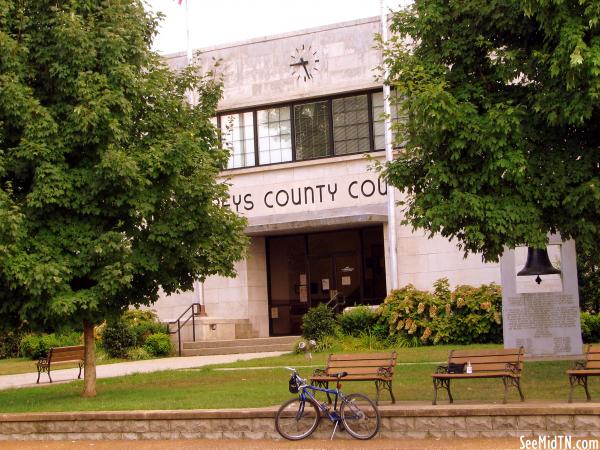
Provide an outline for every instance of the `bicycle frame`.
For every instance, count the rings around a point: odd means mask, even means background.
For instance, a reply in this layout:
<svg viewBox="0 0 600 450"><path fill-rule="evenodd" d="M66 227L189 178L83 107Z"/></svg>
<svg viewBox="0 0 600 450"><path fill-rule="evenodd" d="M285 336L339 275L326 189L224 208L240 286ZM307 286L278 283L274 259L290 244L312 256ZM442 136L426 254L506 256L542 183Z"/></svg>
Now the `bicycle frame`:
<svg viewBox="0 0 600 450"><path fill-rule="evenodd" d="M299 395L302 402L306 402L307 398L315 402L319 407L322 412L326 413L329 420L337 423L341 421L341 416L337 413L338 397L340 402L344 402L345 398L343 394L337 386L336 389L328 389L310 385L301 385L299 388ZM335 397L333 404L333 408L328 407L329 403L318 401L313 392L315 391L319 391Z"/></svg>

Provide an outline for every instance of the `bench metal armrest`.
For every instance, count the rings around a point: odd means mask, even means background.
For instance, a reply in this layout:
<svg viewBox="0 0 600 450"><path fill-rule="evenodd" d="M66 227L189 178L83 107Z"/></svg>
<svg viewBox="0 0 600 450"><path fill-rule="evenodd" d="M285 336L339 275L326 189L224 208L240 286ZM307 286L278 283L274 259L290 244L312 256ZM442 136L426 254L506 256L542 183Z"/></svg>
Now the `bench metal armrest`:
<svg viewBox="0 0 600 450"><path fill-rule="evenodd" d="M313 372L313 377L316 376L327 376L327 372L326 369L319 368L315 368Z"/></svg>
<svg viewBox="0 0 600 450"><path fill-rule="evenodd" d="M435 370L436 375L437 374L441 374L448 373L448 365L446 364L442 365L438 365Z"/></svg>
<svg viewBox="0 0 600 450"><path fill-rule="evenodd" d="M38 366L47 366L49 363L49 359L46 357L40 357L37 363Z"/></svg>
<svg viewBox="0 0 600 450"><path fill-rule="evenodd" d="M574 361L573 365L572 370L584 370L586 367L586 361L580 360L576 360L578 361Z"/></svg>
<svg viewBox="0 0 600 450"><path fill-rule="evenodd" d="M506 370L511 372L516 375L517 373L518 375L521 371L519 367L518 363L514 363L510 362L508 363L506 363Z"/></svg>
<svg viewBox="0 0 600 450"><path fill-rule="evenodd" d="M392 376L392 369L389 367L379 367L376 375L384 377L389 378Z"/></svg>

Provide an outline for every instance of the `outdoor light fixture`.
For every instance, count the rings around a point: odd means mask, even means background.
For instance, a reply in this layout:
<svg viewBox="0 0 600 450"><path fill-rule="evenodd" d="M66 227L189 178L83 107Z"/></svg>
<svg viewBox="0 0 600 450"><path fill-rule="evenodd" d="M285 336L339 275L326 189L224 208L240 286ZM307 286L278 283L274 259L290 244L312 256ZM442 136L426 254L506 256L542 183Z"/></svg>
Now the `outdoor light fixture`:
<svg viewBox="0 0 600 450"><path fill-rule="evenodd" d="M552 266L546 248L542 249L537 249L528 247L528 254L525 266L522 270L517 273L517 276L530 276L537 275L535 280L537 284L540 284L542 280L539 275L561 274L561 271Z"/></svg>

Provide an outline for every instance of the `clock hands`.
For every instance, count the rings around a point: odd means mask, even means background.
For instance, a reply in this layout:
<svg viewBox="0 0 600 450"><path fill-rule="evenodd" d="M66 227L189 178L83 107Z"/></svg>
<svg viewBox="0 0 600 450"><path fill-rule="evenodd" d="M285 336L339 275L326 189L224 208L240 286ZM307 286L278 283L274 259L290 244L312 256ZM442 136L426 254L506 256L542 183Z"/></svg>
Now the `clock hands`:
<svg viewBox="0 0 600 450"><path fill-rule="evenodd" d="M303 59L301 56L299 61L295 63L291 63L289 67L296 66L302 65L305 66L308 64L308 61Z"/></svg>
<svg viewBox="0 0 600 450"><path fill-rule="evenodd" d="M307 78L312 78L307 68L307 66L309 62L302 57L300 57L299 61L295 63L291 63L290 66L290 67L297 66L303 66L304 70L306 73Z"/></svg>

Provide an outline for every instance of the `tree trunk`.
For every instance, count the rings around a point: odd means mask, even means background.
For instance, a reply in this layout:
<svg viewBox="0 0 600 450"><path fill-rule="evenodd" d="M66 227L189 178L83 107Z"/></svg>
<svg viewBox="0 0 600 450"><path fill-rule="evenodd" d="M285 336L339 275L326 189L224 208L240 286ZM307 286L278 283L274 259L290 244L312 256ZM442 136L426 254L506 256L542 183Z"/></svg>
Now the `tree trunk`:
<svg viewBox="0 0 600 450"><path fill-rule="evenodd" d="M84 386L83 397L96 397L96 375L95 352L94 324L86 320L83 323L84 327L84 340L85 350L84 359L85 363L84 372Z"/></svg>

